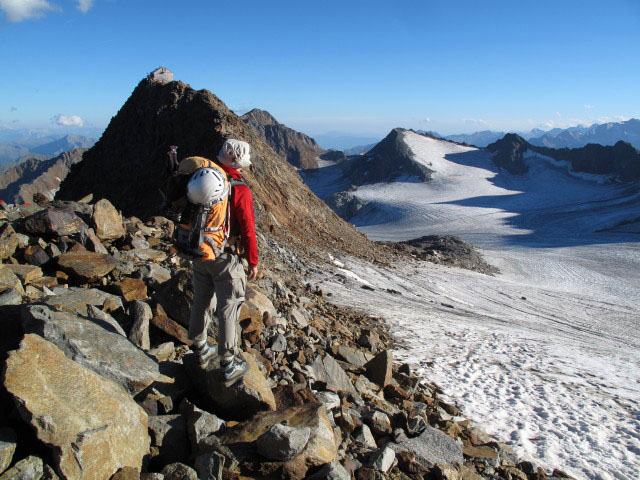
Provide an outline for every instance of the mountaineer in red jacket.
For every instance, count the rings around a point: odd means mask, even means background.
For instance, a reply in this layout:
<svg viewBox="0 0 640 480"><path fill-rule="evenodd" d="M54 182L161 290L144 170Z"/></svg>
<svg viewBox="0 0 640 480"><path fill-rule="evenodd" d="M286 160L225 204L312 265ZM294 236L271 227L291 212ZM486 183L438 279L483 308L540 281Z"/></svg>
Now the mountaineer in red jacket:
<svg viewBox="0 0 640 480"><path fill-rule="evenodd" d="M194 300L190 316L189 335L200 365L204 368L212 357L220 354L225 383L229 385L239 380L248 371L248 364L241 355L237 342L237 333L239 313L245 298L246 281L258 278L258 254L256 237L252 193L240 174L241 169L251 165L249 143L229 138L223 145L217 158L221 166L195 180L191 180L188 187L188 195L202 196L206 197L220 188L215 170L221 168L227 175L231 184L229 221L227 226L229 233L229 238L223 250L212 259L197 259L193 261L193 278ZM214 311L217 311L219 323L218 347L212 346L207 340L207 326ZM245 255L249 264L248 275L246 275L239 255Z"/></svg>

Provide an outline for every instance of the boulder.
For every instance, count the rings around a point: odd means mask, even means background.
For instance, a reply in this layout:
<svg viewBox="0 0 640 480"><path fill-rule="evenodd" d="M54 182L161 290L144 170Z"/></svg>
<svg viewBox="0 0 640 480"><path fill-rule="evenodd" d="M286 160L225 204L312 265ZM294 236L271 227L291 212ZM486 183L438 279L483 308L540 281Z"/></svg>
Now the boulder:
<svg viewBox="0 0 640 480"><path fill-rule="evenodd" d="M22 295L18 291L13 288L0 287L0 306L13 305L22 305Z"/></svg>
<svg viewBox="0 0 640 480"><path fill-rule="evenodd" d="M369 427L365 424L353 431L353 438L359 443L370 449L376 449L377 445L374 437Z"/></svg>
<svg viewBox="0 0 640 480"><path fill-rule="evenodd" d="M140 474L140 480L164 480L164 475L160 473L156 472L148 473L150 472L145 472Z"/></svg>
<svg viewBox="0 0 640 480"><path fill-rule="evenodd" d="M121 335L127 337L125 332L120 325L112 316L93 305L87 305L87 317L95 321L108 330L112 330Z"/></svg>
<svg viewBox="0 0 640 480"><path fill-rule="evenodd" d="M395 454L394 450L388 447L386 447L373 453L369 460L371 467L376 470L381 472L386 473L392 468L395 461L396 454Z"/></svg>
<svg viewBox="0 0 640 480"><path fill-rule="evenodd" d="M225 463L225 456L215 451L214 452L206 453L197 457L195 461L195 467L199 480L222 480L223 476L223 471Z"/></svg>
<svg viewBox="0 0 640 480"><path fill-rule="evenodd" d="M347 470L336 459L334 461L323 466L319 471L312 475L308 477L311 480L351 480L351 476Z"/></svg>
<svg viewBox="0 0 640 480"><path fill-rule="evenodd" d="M53 289L54 294L43 299L44 303L52 307L59 305L58 309L74 312L82 316L90 316L96 318L90 314L89 306L93 306L102 308L107 302L111 302L117 308L123 308L122 300L118 296L107 293L97 289L88 289L75 287L69 288L57 288Z"/></svg>
<svg viewBox="0 0 640 480"><path fill-rule="evenodd" d="M140 473L138 469L133 467L123 467L116 472L111 478L110 480L140 480Z"/></svg>
<svg viewBox="0 0 640 480"><path fill-rule="evenodd" d="M74 276L82 282L89 283L100 280L117 267L117 261L111 255L93 252L83 251L69 252L60 255L56 258L59 267Z"/></svg>
<svg viewBox="0 0 640 480"><path fill-rule="evenodd" d="M183 357L183 361L194 384L203 396L207 398L213 408L211 410L232 418L246 418L262 410L276 410L275 398L264 375L260 370L254 356L248 353L242 353L249 366L249 370L240 381L229 387L225 386L222 372L219 368L219 361L211 361L206 369L199 368L194 353L189 353Z"/></svg>
<svg viewBox="0 0 640 480"><path fill-rule="evenodd" d="M0 476L0 480L40 480L43 476L44 470L43 461L39 458L34 456L30 456L19 461L10 469Z"/></svg>
<svg viewBox="0 0 640 480"><path fill-rule="evenodd" d="M188 327L189 323L191 307L193 303L193 292L191 280L191 272L187 270L179 270L171 279L160 286L154 297L154 298L164 309L170 318L183 325Z"/></svg>
<svg viewBox="0 0 640 480"><path fill-rule="evenodd" d="M24 295L24 289L22 283L16 274L11 270L7 268L6 269L7 265L0 265L0 287L8 287L13 289L17 291L20 295Z"/></svg>
<svg viewBox="0 0 640 480"><path fill-rule="evenodd" d="M346 373L334 358L327 353L323 358L318 357L312 366L314 374L316 380L324 382L329 386L332 386L343 392L352 393L356 393L356 390Z"/></svg>
<svg viewBox="0 0 640 480"><path fill-rule="evenodd" d="M23 285L25 285L32 281L42 277L43 273L40 267L32 265L7 264L3 267L11 271L19 278Z"/></svg>
<svg viewBox="0 0 640 480"><path fill-rule="evenodd" d="M273 352L282 352L286 351L287 347L287 341L283 334L278 334L273 337L273 338L271 342L270 347Z"/></svg>
<svg viewBox="0 0 640 480"><path fill-rule="evenodd" d="M374 411L371 415L366 418L367 423L371 429L376 435L381 436L388 435L392 433L392 427L391 422L389 418L385 413L378 411Z"/></svg>
<svg viewBox="0 0 640 480"><path fill-rule="evenodd" d="M421 435L396 444L388 444L397 452L407 451L415 454L417 462L429 466L436 464L450 465L463 463L463 455L462 446L455 440L439 430L432 427L427 427Z"/></svg>
<svg viewBox="0 0 640 480"><path fill-rule="evenodd" d="M241 320L247 318L254 318L261 321L267 311L270 315L275 316L277 312L270 299L262 293L250 287L247 287L245 295L245 301L241 309L240 318Z"/></svg>
<svg viewBox="0 0 640 480"><path fill-rule="evenodd" d="M11 464L17 445L17 438L14 430L10 428L0 428L0 474L6 470Z"/></svg>
<svg viewBox="0 0 640 480"><path fill-rule="evenodd" d="M164 480L199 480L196 471L190 467L184 464L180 463L172 463L164 467L161 472L164 476Z"/></svg>
<svg viewBox="0 0 640 480"><path fill-rule="evenodd" d="M22 311L22 324L25 332L38 334L58 347L72 360L106 378L113 379L133 396L161 377L158 364L121 335L105 328L93 321L70 313L57 311L45 305L26 305Z"/></svg>
<svg viewBox="0 0 640 480"><path fill-rule="evenodd" d="M303 450L309 439L311 431L309 427L295 427L279 424L275 424L259 437L256 442L258 451L265 458L278 461L286 461L291 459Z"/></svg>
<svg viewBox="0 0 640 480"><path fill-rule="evenodd" d="M182 343L187 345L191 345L191 341L188 337L188 331L181 325L169 318L160 307L157 309L156 314L152 317L151 322L154 326L158 328L173 338Z"/></svg>
<svg viewBox="0 0 640 480"><path fill-rule="evenodd" d="M96 234L101 240L112 241L124 236L126 232L123 222L122 216L114 206L106 199L101 199L93 206L93 215L92 220L95 227Z"/></svg>
<svg viewBox="0 0 640 480"><path fill-rule="evenodd" d="M192 405L186 414L187 430L193 454L203 453L209 449L210 445L208 439L212 436L218 435L225 427L225 422L215 415L200 409Z"/></svg>
<svg viewBox="0 0 640 480"><path fill-rule="evenodd" d="M126 251L126 250L121 251L116 255L121 259L130 261L135 263L151 261L156 262L162 262L166 259L168 255L165 251L148 248L144 249L138 248L130 250Z"/></svg>
<svg viewBox="0 0 640 480"><path fill-rule="evenodd" d="M51 259L40 245L30 245L25 248L24 254L24 258L27 263L37 266L41 266L47 263Z"/></svg>
<svg viewBox="0 0 640 480"><path fill-rule="evenodd" d="M341 404L340 398L338 394L331 392L318 392L316 395L319 401L323 403L327 409L327 410L331 410L340 406Z"/></svg>
<svg viewBox="0 0 640 480"><path fill-rule="evenodd" d="M358 349L342 345L340 345L335 348L335 352L338 357L346 362L351 364L357 367L362 367L373 358L372 354Z"/></svg>
<svg viewBox="0 0 640 480"><path fill-rule="evenodd" d="M29 216L24 219L23 226L26 232L32 235L51 235L60 237L65 236L70 236L87 230L88 226L71 208L48 208L35 213Z"/></svg>
<svg viewBox="0 0 640 480"><path fill-rule="evenodd" d="M100 239L92 228L88 228L84 233L82 237L82 242L85 247L90 251L104 254L108 254L108 250L106 248L102 243Z"/></svg>
<svg viewBox="0 0 640 480"><path fill-rule="evenodd" d="M386 350L379 353L365 365L366 373L367 378L368 378L382 388L386 387L391 381L392 377L393 357L391 350Z"/></svg>
<svg viewBox="0 0 640 480"><path fill-rule="evenodd" d="M9 223L0 226L0 260L6 259L10 257L15 254L16 249L19 245L19 238L14 230Z"/></svg>
<svg viewBox="0 0 640 480"><path fill-rule="evenodd" d="M152 317L153 316L151 308L147 303L140 301L135 301L132 308L133 312L134 322L129 333L129 340L143 350L150 350L149 324Z"/></svg>
<svg viewBox="0 0 640 480"><path fill-rule="evenodd" d="M137 269L137 276L156 289L165 282L171 279L171 274L170 270L155 263L147 263L139 266Z"/></svg>
<svg viewBox="0 0 640 480"><path fill-rule="evenodd" d="M160 463L161 465L165 465L169 463L184 461L188 459L190 452L185 419L182 415L158 415L156 416L149 416L148 420L152 443L150 443L158 449L158 453L153 459L154 464Z"/></svg>
<svg viewBox="0 0 640 480"><path fill-rule="evenodd" d="M358 340L358 344L363 347L367 348L374 352L377 350L381 343L380 338L378 333L375 329L369 328L363 328Z"/></svg>
<svg viewBox="0 0 640 480"><path fill-rule="evenodd" d="M309 325L307 317L299 308L293 307L289 313L289 320L300 329L306 328Z"/></svg>
<svg viewBox="0 0 640 480"><path fill-rule="evenodd" d="M157 359L157 361L162 362L169 360L173 356L175 352L175 346L174 342L165 342L146 352L151 355Z"/></svg>
<svg viewBox="0 0 640 480"><path fill-rule="evenodd" d="M127 277L115 283L115 287L120 296L124 298L126 302L130 302L138 300L144 300L148 298L146 285L143 280L134 278Z"/></svg>
<svg viewBox="0 0 640 480"><path fill-rule="evenodd" d="M143 457L149 452L149 439L146 414L118 384L97 374L69 360L61 350L37 335L27 334L21 342L19 350L11 352L6 363L4 386L13 396L23 418L34 427L38 438L50 447L58 471L66 478L108 478L120 468L130 466L141 469Z"/></svg>
<svg viewBox="0 0 640 480"><path fill-rule="evenodd" d="M227 445L250 443L255 441L274 425L285 423L289 426L298 428L305 427L310 429L309 439L304 449L297 455L283 465L283 469L289 478L299 479L304 478L308 469L317 466L332 462L336 459L338 449L331 424L328 418L326 410L321 403L298 406L275 412L261 412L251 419L232 428L221 437L221 441Z"/></svg>

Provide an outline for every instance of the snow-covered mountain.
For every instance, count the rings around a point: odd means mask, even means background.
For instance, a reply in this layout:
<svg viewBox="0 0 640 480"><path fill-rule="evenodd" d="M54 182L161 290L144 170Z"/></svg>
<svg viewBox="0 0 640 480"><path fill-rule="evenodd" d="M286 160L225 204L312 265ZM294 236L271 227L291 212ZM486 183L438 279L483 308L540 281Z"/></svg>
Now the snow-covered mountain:
<svg viewBox="0 0 640 480"><path fill-rule="evenodd" d="M334 293L333 301L358 307L386 319L396 336L401 358L416 364L443 389L463 401L464 413L510 444L519 453L547 465L558 463L577 477L594 479L635 478L640 477L640 416L640 277L640 183L614 181L606 176L573 172L568 164L535 152L522 155L526 170L518 175L496 165L493 152L399 130L394 143L406 158L431 171L427 181L415 175L363 184L349 179L336 165L305 173L305 181L323 199L347 196L342 205L360 231L377 240L405 240L431 234L453 234L480 247L486 259L503 272L493 277L454 268L413 263L393 269L371 267L349 257L335 259L340 276L313 279Z"/></svg>

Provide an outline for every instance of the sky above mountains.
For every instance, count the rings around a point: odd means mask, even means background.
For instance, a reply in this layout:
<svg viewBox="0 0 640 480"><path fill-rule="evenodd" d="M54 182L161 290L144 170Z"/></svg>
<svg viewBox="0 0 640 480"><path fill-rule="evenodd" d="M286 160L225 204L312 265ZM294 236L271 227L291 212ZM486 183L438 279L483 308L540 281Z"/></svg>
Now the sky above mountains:
<svg viewBox="0 0 640 480"><path fill-rule="evenodd" d="M436 131L445 134L487 130L525 130L617 121L640 116L640 98L637 87L640 65L636 60L640 42L640 4L637 0L512 2L508 1L445 1L257 2L174 1L74 0L0 0L0 56L3 74L0 78L0 128L104 128L146 74L162 64L172 70L178 79L213 92L239 114L256 107L270 111L280 122L311 135L333 131L382 136L395 126Z"/></svg>

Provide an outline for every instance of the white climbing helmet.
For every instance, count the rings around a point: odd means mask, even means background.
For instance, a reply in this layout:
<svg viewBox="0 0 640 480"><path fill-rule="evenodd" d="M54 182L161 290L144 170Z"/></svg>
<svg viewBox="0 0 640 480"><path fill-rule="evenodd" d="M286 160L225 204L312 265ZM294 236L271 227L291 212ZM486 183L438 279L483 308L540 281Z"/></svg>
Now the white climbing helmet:
<svg viewBox="0 0 640 480"><path fill-rule="evenodd" d="M235 169L241 168L245 168L251 165L250 156L250 145L246 142L234 139L227 139L224 143L217 157L220 162L225 165Z"/></svg>
<svg viewBox="0 0 640 480"><path fill-rule="evenodd" d="M187 196L190 202L195 204L204 205L212 204L218 202L224 198L229 193L229 185L225 174L217 168L204 167L197 170L191 177L187 185Z"/></svg>

